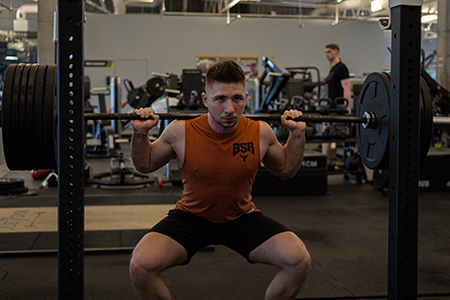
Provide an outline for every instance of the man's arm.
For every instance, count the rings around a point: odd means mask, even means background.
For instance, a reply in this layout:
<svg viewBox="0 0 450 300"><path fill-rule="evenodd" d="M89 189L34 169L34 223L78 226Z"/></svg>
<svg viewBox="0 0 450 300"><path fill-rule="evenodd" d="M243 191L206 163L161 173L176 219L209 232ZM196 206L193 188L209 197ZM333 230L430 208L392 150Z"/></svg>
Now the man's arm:
<svg viewBox="0 0 450 300"><path fill-rule="evenodd" d="M133 163L138 171L144 173L150 173L160 168L169 162L174 157L175 152L171 144L171 137L173 137L174 126L168 126L161 135L155 142L151 143L148 137L148 131L158 123L159 117L155 115L153 109L145 108L146 109L142 109L136 110L136 114L140 115L144 118L152 117L154 119L144 120L133 120L132 124L134 131L131 141L131 156Z"/></svg>
<svg viewBox="0 0 450 300"><path fill-rule="evenodd" d="M351 92L351 83L350 78L346 78L346 79L341 80L341 83L344 91L343 96L345 98L349 101L348 107L347 109L350 114L351 112L351 108L353 107L352 103Z"/></svg>
<svg viewBox="0 0 450 300"><path fill-rule="evenodd" d="M305 144L305 133L306 125L305 123L292 120L287 120L288 117L294 119L299 116L301 116L301 112L293 110L289 111L286 111L281 118L282 124L284 126L289 130L289 136L285 145L283 146L279 143L271 127L266 122L261 122L260 133L263 151L267 149L262 160L263 165L277 176L283 179L288 179L294 177L300 168L303 160Z"/></svg>

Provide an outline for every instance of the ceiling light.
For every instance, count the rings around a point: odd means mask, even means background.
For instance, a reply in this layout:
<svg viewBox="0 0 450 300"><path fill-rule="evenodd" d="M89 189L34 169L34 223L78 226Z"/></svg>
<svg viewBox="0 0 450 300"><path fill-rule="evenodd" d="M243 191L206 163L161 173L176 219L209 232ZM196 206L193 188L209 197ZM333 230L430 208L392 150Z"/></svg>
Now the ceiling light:
<svg viewBox="0 0 450 300"><path fill-rule="evenodd" d="M374 0L372 1L371 2L371 12L376 12L382 10L383 8L380 0Z"/></svg>
<svg viewBox="0 0 450 300"><path fill-rule="evenodd" d="M439 18L438 17L435 13L434 15L426 15L422 16L421 21L422 23L426 23L435 21Z"/></svg>

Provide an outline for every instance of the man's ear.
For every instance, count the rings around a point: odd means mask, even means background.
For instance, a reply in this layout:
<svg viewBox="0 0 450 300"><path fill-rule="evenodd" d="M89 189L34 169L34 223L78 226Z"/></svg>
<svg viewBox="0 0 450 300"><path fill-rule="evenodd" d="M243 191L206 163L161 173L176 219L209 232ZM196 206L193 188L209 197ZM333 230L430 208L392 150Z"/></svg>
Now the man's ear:
<svg viewBox="0 0 450 300"><path fill-rule="evenodd" d="M202 95L202 100L205 107L208 107L207 102L208 104L207 100L207 96L205 92L203 92Z"/></svg>

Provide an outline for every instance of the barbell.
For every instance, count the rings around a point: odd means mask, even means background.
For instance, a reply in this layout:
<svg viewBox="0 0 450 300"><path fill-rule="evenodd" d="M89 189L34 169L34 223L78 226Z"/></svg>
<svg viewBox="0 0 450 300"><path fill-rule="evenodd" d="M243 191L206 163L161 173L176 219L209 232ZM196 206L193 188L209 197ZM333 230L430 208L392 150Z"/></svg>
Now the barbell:
<svg viewBox="0 0 450 300"><path fill-rule="evenodd" d="M2 117L2 130L4 157L8 168L12 170L57 169L58 146L57 139L58 132L57 115L58 109L56 92L57 82L57 65L22 64L10 64L6 69L1 113ZM384 73L372 73L365 80L361 89L356 115L322 115L306 113L296 120L311 123L335 122L356 124L356 138L362 162L370 169L386 169L388 165L389 125L390 120L389 107L389 96L390 77ZM425 160L431 141L433 121L431 96L424 81L422 80L421 106L420 117L420 144L421 160ZM83 117L87 120L112 120L116 119L125 120L142 119L134 113L85 113ZM202 114L172 113L160 113L160 120L183 120L195 118ZM282 114L243 114L248 118L256 120L273 121L279 121Z"/></svg>

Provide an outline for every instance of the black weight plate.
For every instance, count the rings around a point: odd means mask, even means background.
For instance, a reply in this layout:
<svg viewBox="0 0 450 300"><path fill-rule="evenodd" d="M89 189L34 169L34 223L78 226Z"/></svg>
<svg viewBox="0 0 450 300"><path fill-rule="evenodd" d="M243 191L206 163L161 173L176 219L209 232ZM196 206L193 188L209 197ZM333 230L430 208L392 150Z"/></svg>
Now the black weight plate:
<svg viewBox="0 0 450 300"><path fill-rule="evenodd" d="M14 159L15 161L14 149L13 144L14 140L14 136L12 130L13 123L12 116L12 96L13 92L15 71L17 66L16 64L10 64L7 68L5 74L5 78L3 90L2 107L2 137L4 156L7 167L11 170L12 167L15 166Z"/></svg>
<svg viewBox="0 0 450 300"><path fill-rule="evenodd" d="M147 107L151 105L148 103L152 103L149 100L150 96L146 89L142 87L139 88L134 90L130 93L133 98L129 99L129 104L134 108L138 109L142 107Z"/></svg>
<svg viewBox="0 0 450 300"><path fill-rule="evenodd" d="M18 150L17 155L22 158L21 161L21 170L31 170L30 158L28 154L28 143L27 134L28 130L27 125L27 93L28 89L29 73L31 66L31 64L26 64L23 69L21 83L19 102L19 117L18 124L19 134L20 138L17 139L18 143Z"/></svg>
<svg viewBox="0 0 450 300"><path fill-rule="evenodd" d="M24 179L20 178L0 178L0 191L15 189L22 188L24 187Z"/></svg>
<svg viewBox="0 0 450 300"><path fill-rule="evenodd" d="M146 88L148 93L150 94L150 98L154 100L150 102L152 102L156 100L164 94L164 81L163 79L158 77L154 77L154 78L149 79L146 84ZM148 106L152 104L150 103Z"/></svg>
<svg viewBox="0 0 450 300"><path fill-rule="evenodd" d="M47 165L46 169L57 169L57 153L55 153L56 138L55 115L54 111L55 107L56 85L57 65L49 65L47 69L46 76L44 93L43 120L43 125L45 130L43 135L44 141L45 156L45 160Z"/></svg>
<svg viewBox="0 0 450 300"><path fill-rule="evenodd" d="M29 191L27 187L23 187L23 188L12 189L8 190L0 190L0 195L4 195L17 194L23 194Z"/></svg>
<svg viewBox="0 0 450 300"><path fill-rule="evenodd" d="M362 161L369 169L388 169L389 163L389 132L390 86L390 79L385 73L371 73L365 80L362 86L356 113L357 117L363 117L365 112L370 112L375 114L375 123L373 128L363 128L362 124L356 125L356 136L358 147Z"/></svg>
<svg viewBox="0 0 450 300"><path fill-rule="evenodd" d="M23 136L21 136L20 127L20 93L21 89L22 73L26 64L21 63L16 67L16 71L14 77L14 82L12 102L12 123L13 141L14 157L15 155L14 164L10 170L23 170L23 159L20 146Z"/></svg>
<svg viewBox="0 0 450 300"><path fill-rule="evenodd" d="M420 162L423 163L427 156L431 144L433 129L433 107L431 94L429 89L424 79L421 76L421 96L420 125Z"/></svg>
<svg viewBox="0 0 450 300"><path fill-rule="evenodd" d="M37 160L34 142L34 99L36 78L37 74L38 64L32 64L30 69L28 81L27 94L27 99L26 101L27 105L26 114L27 118L26 119L26 123L27 131L25 136L27 141L27 152L29 157L30 163L30 169L34 170L38 169L36 162Z"/></svg>
<svg viewBox="0 0 450 300"><path fill-rule="evenodd" d="M139 89L133 89L129 92L128 92L127 96L127 100L130 105L134 108L135 108L132 104L133 100L137 95L137 94L139 91Z"/></svg>
<svg viewBox="0 0 450 300"><path fill-rule="evenodd" d="M44 93L45 81L47 69L47 65L39 65L37 71L35 83L34 104L33 114L34 132L33 136L34 138L34 148L36 160L35 161L36 165L36 169L47 169L45 157L45 153L44 140L43 136L45 132L44 124L43 119Z"/></svg>

